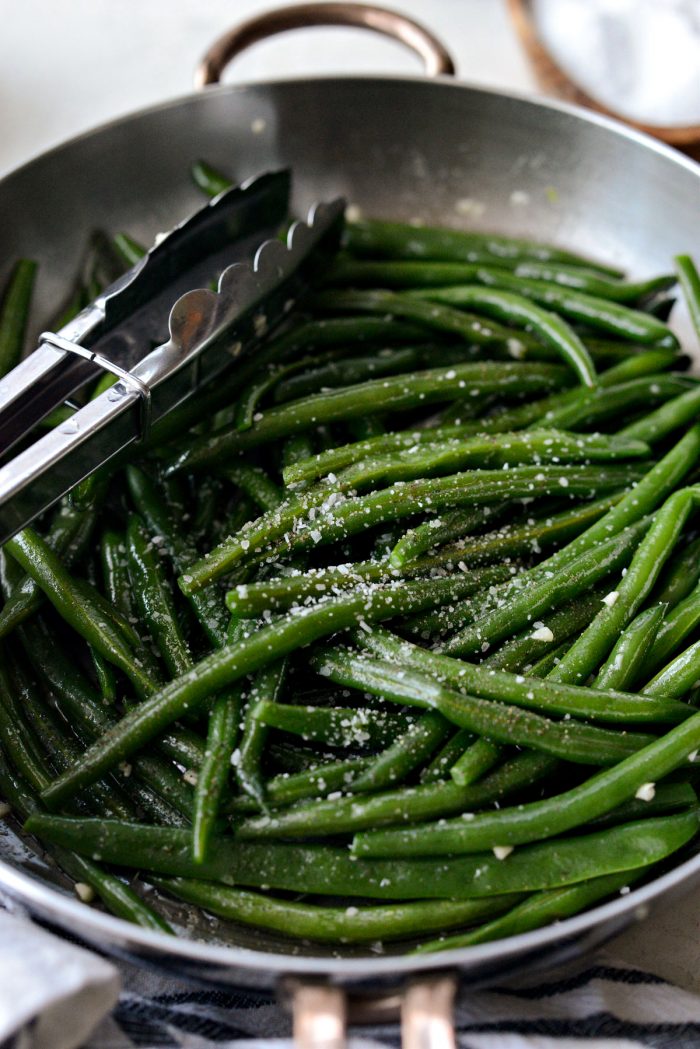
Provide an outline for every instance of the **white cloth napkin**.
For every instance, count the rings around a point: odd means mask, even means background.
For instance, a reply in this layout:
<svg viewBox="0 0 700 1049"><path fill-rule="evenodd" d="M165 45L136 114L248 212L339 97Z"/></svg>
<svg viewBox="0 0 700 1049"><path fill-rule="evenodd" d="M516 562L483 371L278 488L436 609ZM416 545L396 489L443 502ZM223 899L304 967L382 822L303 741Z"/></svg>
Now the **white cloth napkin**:
<svg viewBox="0 0 700 1049"><path fill-rule="evenodd" d="M206 990L122 963L112 963L36 927L26 917L0 912L0 1049L292 1049L289 1018L268 993ZM506 985L461 993L456 1010L459 1049L640 1049L641 1045L669 1049L700 1049L700 889L681 900L672 899L647 920L614 941L606 951L546 973L528 973ZM347 1049L397 1049L401 1039L396 1025L385 1026L352 1030Z"/></svg>
<svg viewBox="0 0 700 1049"><path fill-rule="evenodd" d="M0 911L0 1046L7 1042L15 1049L74 1049L82 1044L118 1000L121 981L116 968L95 954L49 934L25 919Z"/></svg>

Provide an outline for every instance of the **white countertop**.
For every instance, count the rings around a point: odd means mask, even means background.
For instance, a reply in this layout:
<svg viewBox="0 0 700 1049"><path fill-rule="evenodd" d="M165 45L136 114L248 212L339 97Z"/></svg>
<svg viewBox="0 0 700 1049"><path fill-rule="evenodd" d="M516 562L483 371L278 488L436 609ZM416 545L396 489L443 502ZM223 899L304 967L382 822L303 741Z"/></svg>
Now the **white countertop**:
<svg viewBox="0 0 700 1049"><path fill-rule="evenodd" d="M2 32L0 39L0 175L59 142L117 116L190 92L196 63L214 39L235 23L281 3L246 0L149 0L127 3L117 0L0 0ZM423 23L445 42L454 57L460 77L478 84L503 87L520 92L535 91L534 79L510 23L504 0L389 0L389 4ZM394 42L359 30L315 29L291 33L260 44L236 60L227 73L227 79L244 81L304 73L363 72L414 73L419 69L418 59Z"/></svg>

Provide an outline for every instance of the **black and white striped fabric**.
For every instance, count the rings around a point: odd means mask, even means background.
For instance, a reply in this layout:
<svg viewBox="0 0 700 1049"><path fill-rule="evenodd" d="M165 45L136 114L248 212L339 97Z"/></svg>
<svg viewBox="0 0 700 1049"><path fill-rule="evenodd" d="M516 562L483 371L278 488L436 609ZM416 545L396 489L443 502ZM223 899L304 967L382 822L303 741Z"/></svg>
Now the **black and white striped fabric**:
<svg viewBox="0 0 700 1049"><path fill-rule="evenodd" d="M628 966L605 954L536 980L471 993L459 1000L456 1013L459 1049L628 1049L642 1045L667 1049L695 1049L700 1046L700 996L681 989L656 976ZM265 996L197 990L134 971L125 974L125 987L116 1010L98 1029L84 1049L274 1049L292 1049L289 1018ZM385 1026L352 1031L348 1049L399 1049L400 1039L396 1026Z"/></svg>
<svg viewBox="0 0 700 1049"><path fill-rule="evenodd" d="M9 916L0 910L0 1049L242 1049L292 1049L290 1019L270 995L264 993L209 991L125 964L108 962L34 927L20 914ZM506 985L461 995L456 1007L459 1049L630 1049L646 1046L663 1049L700 1049L700 890L673 902L614 942L607 951L546 974L528 974ZM395 1025L352 1030L348 1049L400 1049L400 1035ZM121 992L117 1000L118 975L121 979Z"/></svg>

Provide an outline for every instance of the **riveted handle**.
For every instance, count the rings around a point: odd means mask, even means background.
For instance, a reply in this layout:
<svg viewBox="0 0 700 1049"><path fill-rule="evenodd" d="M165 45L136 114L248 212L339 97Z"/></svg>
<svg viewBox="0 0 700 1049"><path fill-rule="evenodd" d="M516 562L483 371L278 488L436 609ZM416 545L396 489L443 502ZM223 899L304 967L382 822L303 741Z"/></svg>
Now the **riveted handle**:
<svg viewBox="0 0 700 1049"><path fill-rule="evenodd" d="M292 1012L295 1044L298 1049L346 1049L346 1025L380 1024L401 1021L402 1049L456 1049L454 1022L454 1000L457 987L456 977L450 972L428 974L414 978L402 990L382 995L347 993L341 988L328 983L294 978L284 980L280 988L282 1003Z"/></svg>
<svg viewBox="0 0 700 1049"><path fill-rule="evenodd" d="M356 3L324 3L304 3L270 10L237 25L215 41L205 54L196 70L194 82L197 89L218 83L227 64L237 55L258 42L285 31L316 26L338 26L362 28L390 37L402 43L422 58L427 76L455 75L454 62L444 45L422 25L396 11L376 6Z"/></svg>

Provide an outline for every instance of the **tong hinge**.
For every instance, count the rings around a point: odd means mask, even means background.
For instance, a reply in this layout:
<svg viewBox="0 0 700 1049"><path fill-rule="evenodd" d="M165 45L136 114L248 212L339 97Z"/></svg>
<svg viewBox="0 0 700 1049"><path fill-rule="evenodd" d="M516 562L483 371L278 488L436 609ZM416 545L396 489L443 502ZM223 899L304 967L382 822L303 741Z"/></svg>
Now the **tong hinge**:
<svg viewBox="0 0 700 1049"><path fill-rule="evenodd" d="M151 390L147 383L102 355L61 336L52 332L43 332L39 338L39 344L48 344L56 348L81 357L93 363L103 370L113 375L127 387L138 393L140 400L140 422L138 442L146 442L151 428L152 408Z"/></svg>

